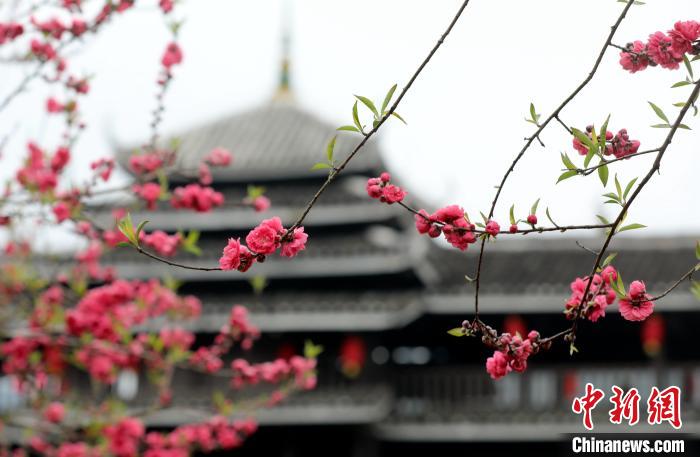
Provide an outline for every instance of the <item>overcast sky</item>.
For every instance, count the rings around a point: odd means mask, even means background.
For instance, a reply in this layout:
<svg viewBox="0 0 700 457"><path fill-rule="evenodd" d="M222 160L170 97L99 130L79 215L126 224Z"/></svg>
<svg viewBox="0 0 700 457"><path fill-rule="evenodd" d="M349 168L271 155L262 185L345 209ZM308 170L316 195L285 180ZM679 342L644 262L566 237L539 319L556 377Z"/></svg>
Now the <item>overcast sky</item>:
<svg viewBox="0 0 700 457"><path fill-rule="evenodd" d="M398 109L409 125L394 122L379 134L386 161L396 180L433 206L459 202L471 215L488 209L495 186L533 127L523 121L531 100L545 116L585 77L623 4L610 0L473 0L455 29ZM460 0L357 0L353 1L297 0L293 5L292 86L299 105L334 125L349 123L354 92L380 100L392 83L404 84L444 30L460 4ZM185 56L168 97L164 130L168 133L268 102L278 81L282 0L184 0L182 10L186 19L181 38ZM90 127L75 151L80 166L111 151L113 144L132 144L146 139L159 58L169 37L155 7L144 6L119 18L72 59L73 68L95 74L91 93L83 107ZM611 113L610 129L627 128L631 136L642 141L642 150L659 146L666 131L648 128L657 121L646 100L655 101L674 119L676 111L670 104L687 99L689 88L671 89L670 85L684 77L684 72L652 69L631 76L618 65L618 52L610 50L595 80L562 115L565 122L582 128L589 123L599 124ZM561 167L559 152L572 152L571 141L560 126L552 124L542 137L547 147L533 146L506 187L495 217L505 224L510 203L525 210L540 196L559 224L592 223L597 212L613 216L614 207L602 204L602 186L596 177L573 179L554 186ZM662 164L661 169L635 203L629 220L650 225L645 234L700 234L698 170L700 163L700 117L687 120L696 131L679 133ZM11 109L0 115L0 136L18 127L0 162L0 175L10 174L28 136L47 141L54 133L50 123L34 109L47 94L38 92L16 99ZM633 7L614 41L620 44L671 28L676 20L700 19L698 0L649 0L645 6ZM625 182L646 172L653 159L651 155L611 167ZM0 100L29 68L11 71L0 71Z"/></svg>

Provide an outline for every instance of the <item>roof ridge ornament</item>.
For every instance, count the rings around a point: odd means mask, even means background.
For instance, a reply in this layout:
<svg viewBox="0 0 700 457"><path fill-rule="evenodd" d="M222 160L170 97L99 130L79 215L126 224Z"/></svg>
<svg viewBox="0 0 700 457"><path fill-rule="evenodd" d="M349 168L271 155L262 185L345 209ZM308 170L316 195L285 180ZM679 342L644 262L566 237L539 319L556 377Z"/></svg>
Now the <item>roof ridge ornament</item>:
<svg viewBox="0 0 700 457"><path fill-rule="evenodd" d="M291 37L292 33L293 7L292 0L283 0L281 17L282 31L282 51L279 82L276 92L272 99L273 103L293 103L295 99L291 87L291 74L290 70L291 64Z"/></svg>

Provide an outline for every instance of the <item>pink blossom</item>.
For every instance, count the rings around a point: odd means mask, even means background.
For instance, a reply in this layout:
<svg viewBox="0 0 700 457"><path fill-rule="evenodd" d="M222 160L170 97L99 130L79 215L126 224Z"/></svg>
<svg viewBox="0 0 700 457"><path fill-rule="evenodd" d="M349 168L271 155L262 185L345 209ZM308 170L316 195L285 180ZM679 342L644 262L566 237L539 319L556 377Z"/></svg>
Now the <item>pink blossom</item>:
<svg viewBox="0 0 700 457"><path fill-rule="evenodd" d="M162 155L155 152L138 155L132 155L129 159L129 166L133 172L138 174L151 173L155 172L164 165L164 161Z"/></svg>
<svg viewBox="0 0 700 457"><path fill-rule="evenodd" d="M51 97L47 100L46 108L47 106L47 111L50 113L58 113L62 112L67 108L62 103L58 102L55 98Z"/></svg>
<svg viewBox="0 0 700 457"><path fill-rule="evenodd" d="M536 215L532 214L529 214L527 218L527 223L534 226L535 225L537 224L538 220Z"/></svg>
<svg viewBox="0 0 700 457"><path fill-rule="evenodd" d="M204 159L205 162L210 165L216 167L222 167L229 166L231 163L233 158L231 152L226 149L221 147L217 147L212 150Z"/></svg>
<svg viewBox="0 0 700 457"><path fill-rule="evenodd" d="M248 234L246 238L246 245L254 252L260 254L272 254L280 245L281 235L284 229L278 216L270 219L265 220Z"/></svg>
<svg viewBox="0 0 700 457"><path fill-rule="evenodd" d="M179 245L182 241L182 236L178 233L170 235L160 230L157 230L147 235L145 232L141 232L141 241L146 245L151 247L156 250L156 252L164 256L171 256L175 254Z"/></svg>
<svg viewBox="0 0 700 457"><path fill-rule="evenodd" d="M70 152L68 148L64 147L59 147L52 158L50 165L52 170L57 173L61 171L67 164L70 160Z"/></svg>
<svg viewBox="0 0 700 457"><path fill-rule="evenodd" d="M384 201L389 204L400 202L404 199L407 193L399 187L392 184L387 184L383 189L382 196Z"/></svg>
<svg viewBox="0 0 700 457"><path fill-rule="evenodd" d="M266 211L270 208L271 204L270 199L266 197L261 195L262 196L258 196L254 199L253 200L252 205L256 212L262 212Z"/></svg>
<svg viewBox="0 0 700 457"><path fill-rule="evenodd" d="M644 282L640 281L633 281L629 286L628 295L619 301L621 315L627 320L632 321L642 321L652 314L654 309L654 303L649 299L651 298L646 292L646 288Z"/></svg>
<svg viewBox="0 0 700 457"><path fill-rule="evenodd" d="M141 437L144 435L145 429L141 421L135 418L127 417L116 424L105 427L104 431L111 453L118 457L132 457L138 455L138 449Z"/></svg>
<svg viewBox="0 0 700 457"><path fill-rule="evenodd" d="M431 222L430 217L426 210L422 209L416 214L414 218L417 231L421 234L425 234L429 232L432 226Z"/></svg>
<svg viewBox="0 0 700 457"><path fill-rule="evenodd" d="M65 202L61 201L53 206L52 210L55 216L58 223L60 223L69 218L70 218L71 212L70 208Z"/></svg>
<svg viewBox="0 0 700 457"><path fill-rule="evenodd" d="M669 31L669 36L672 42L672 53L677 56L682 56L693 51L693 42L697 40L700 36L700 23L696 21L678 21L675 24L673 29Z"/></svg>
<svg viewBox="0 0 700 457"><path fill-rule="evenodd" d="M241 245L239 239L230 238L227 245L223 250L223 254L219 261L220 267L224 270L233 270L238 268L240 264L240 259Z"/></svg>
<svg viewBox="0 0 700 457"><path fill-rule="evenodd" d="M145 201L148 209L151 210L155 210L157 201L161 197L162 189L160 185L155 183L146 183L142 185L137 184L132 187L132 191Z"/></svg>
<svg viewBox="0 0 700 457"><path fill-rule="evenodd" d="M647 53L646 45L642 42L637 40L632 43L628 44L627 48L630 51L622 51L620 54L620 63L623 69L630 71L632 73L646 69L650 63L649 57Z"/></svg>
<svg viewBox="0 0 700 457"><path fill-rule="evenodd" d="M294 229L293 235L293 239L291 241L283 240L281 250L281 255L287 257L293 257L297 255L300 251L304 250L308 238L308 234L304 233L304 227L299 227Z"/></svg>
<svg viewBox="0 0 700 457"><path fill-rule="evenodd" d="M173 191L173 195L171 199L171 205L177 209L190 209L199 212L207 212L214 208L223 205L224 201L224 195L210 187L203 187L198 184L190 184L183 187L178 187Z"/></svg>
<svg viewBox="0 0 700 457"><path fill-rule="evenodd" d="M181 49L179 45L175 42L171 42L167 47L165 52L161 60L162 65L169 70L173 66L181 63L183 59L183 54Z"/></svg>
<svg viewBox="0 0 700 457"><path fill-rule="evenodd" d="M650 58L657 64L664 68L671 69L678 69L683 56L672 48L673 41L669 36L659 31L649 36L649 40L647 46L647 51Z"/></svg>
<svg viewBox="0 0 700 457"><path fill-rule="evenodd" d="M496 380L501 378L511 371L511 367L508 363L508 359L506 355L499 351L495 351L492 357L489 357L486 362L486 369L492 379Z"/></svg>
<svg viewBox="0 0 700 457"><path fill-rule="evenodd" d="M487 224L486 223L485 231L489 234L494 237L498 234L500 230L500 226L497 222L493 220L489 220Z"/></svg>
<svg viewBox="0 0 700 457"><path fill-rule="evenodd" d="M168 13L172 11L174 4L174 0L159 0L159 6L163 12L167 14Z"/></svg>
<svg viewBox="0 0 700 457"><path fill-rule="evenodd" d="M65 414L65 409L63 404L58 402L51 402L44 411L44 418L48 421L54 423L58 423L62 422Z"/></svg>
<svg viewBox="0 0 700 457"><path fill-rule="evenodd" d="M199 166L199 182L203 185L207 186L213 184L213 177L211 171L209 167L206 163L201 163Z"/></svg>

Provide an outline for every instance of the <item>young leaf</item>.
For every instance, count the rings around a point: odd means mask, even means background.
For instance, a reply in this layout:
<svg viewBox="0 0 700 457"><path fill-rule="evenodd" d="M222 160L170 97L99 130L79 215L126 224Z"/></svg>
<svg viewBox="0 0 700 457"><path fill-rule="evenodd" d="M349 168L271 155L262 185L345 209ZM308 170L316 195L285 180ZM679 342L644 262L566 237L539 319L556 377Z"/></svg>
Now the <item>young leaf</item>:
<svg viewBox="0 0 700 457"><path fill-rule="evenodd" d="M511 225L515 225L514 208L514 203L510 208L510 221Z"/></svg>
<svg viewBox="0 0 700 457"><path fill-rule="evenodd" d="M571 160L566 153L561 153L561 158L564 165L568 170L574 170L577 168Z"/></svg>
<svg viewBox="0 0 700 457"><path fill-rule="evenodd" d="M558 226L553 220L550 214L548 207L546 209L546 215L550 222L556 227L558 227Z"/></svg>
<svg viewBox="0 0 700 457"><path fill-rule="evenodd" d="M621 199L622 195L622 192L620 183L618 179L617 174L615 174L614 180L617 192L618 199Z"/></svg>
<svg viewBox="0 0 700 457"><path fill-rule="evenodd" d="M372 111L375 117L376 118L380 117L378 112L374 104L371 100L366 97L357 95L354 96L359 100L368 108Z"/></svg>
<svg viewBox="0 0 700 457"><path fill-rule="evenodd" d="M393 116L400 120L400 121L406 125L407 125L407 123L397 112L393 112L392 115Z"/></svg>
<svg viewBox="0 0 700 457"><path fill-rule="evenodd" d="M333 163L334 150L337 138L337 136L333 136L333 137L329 142L327 146L326 152L326 156L328 161L328 163Z"/></svg>
<svg viewBox="0 0 700 457"><path fill-rule="evenodd" d="M644 228L646 228L646 226L642 224L637 223L633 223L623 227L618 230L618 234L620 232L637 229Z"/></svg>
<svg viewBox="0 0 700 457"><path fill-rule="evenodd" d="M608 166L606 165L602 165L597 169L599 177L604 187L607 185L608 178L609 174ZM603 163L603 161L600 162Z"/></svg>
<svg viewBox="0 0 700 457"><path fill-rule="evenodd" d="M322 345L317 345L313 344L311 340L306 340L304 346L304 358L315 359L323 352L324 348Z"/></svg>
<svg viewBox="0 0 700 457"><path fill-rule="evenodd" d="M612 261L617 255L617 253L611 253L611 254L607 256L604 260L601 265L601 267L604 267L610 264Z"/></svg>
<svg viewBox="0 0 700 457"><path fill-rule="evenodd" d="M384 114L392 98L394 93L397 88L397 84L394 84L387 93L383 102L381 110L382 114Z"/></svg>
<svg viewBox="0 0 700 457"><path fill-rule="evenodd" d="M671 125L669 124L655 124L650 127L654 128L671 128Z"/></svg>
<svg viewBox="0 0 700 457"><path fill-rule="evenodd" d="M463 331L462 327L456 327L458 328L454 328L447 331L447 333L455 337L461 337L466 336L464 332Z"/></svg>
<svg viewBox="0 0 700 457"><path fill-rule="evenodd" d="M332 166L330 164L322 162L318 162L312 166L310 170L314 171L315 170L326 169L330 169Z"/></svg>
<svg viewBox="0 0 700 457"><path fill-rule="evenodd" d="M581 131L575 128L572 128L572 132L573 134L579 141L590 149L596 146L588 135Z"/></svg>
<svg viewBox="0 0 700 457"><path fill-rule="evenodd" d="M653 103L649 101L649 104L659 118L663 120L667 125L671 123L669 120L663 111L663 110Z"/></svg>
<svg viewBox="0 0 700 457"><path fill-rule="evenodd" d="M584 167L588 167L592 158L596 155L597 149L597 147L590 147L588 152L584 160Z"/></svg>
<svg viewBox="0 0 700 457"><path fill-rule="evenodd" d="M602 143L599 145L601 151L605 151L605 145L608 126L611 115L609 114L603 124L601 128L600 134L600 138Z"/></svg>
<svg viewBox="0 0 700 457"><path fill-rule="evenodd" d="M530 213L532 215L536 214L537 209L540 199L539 197L534 203L531 208Z"/></svg>
<svg viewBox="0 0 700 457"><path fill-rule="evenodd" d="M363 128L360 122L358 112L358 103L359 102L355 101L352 111L354 123L358 130L358 131L362 132Z"/></svg>
<svg viewBox="0 0 700 457"><path fill-rule="evenodd" d="M597 218L605 225L609 225L610 223L606 218L601 215L596 215Z"/></svg>
<svg viewBox="0 0 700 457"><path fill-rule="evenodd" d="M628 194L632 188L634 184L637 180L639 178L635 178L629 182L626 187L623 194L623 199L626 199Z"/></svg>
<svg viewBox="0 0 700 457"><path fill-rule="evenodd" d="M338 131L347 131L359 133L360 132L357 127L348 125L344 125L346 126L342 126L336 129Z"/></svg>
<svg viewBox="0 0 700 457"><path fill-rule="evenodd" d="M691 80L694 80L694 75L692 67L687 55L684 55L683 58L684 64L687 70Z"/></svg>
<svg viewBox="0 0 700 457"><path fill-rule="evenodd" d="M696 244L696 248L695 253L697 261L698 260L700 260L700 242L699 240Z"/></svg>
<svg viewBox="0 0 700 457"><path fill-rule="evenodd" d="M680 81L672 85L671 88L676 88L686 86L692 84L692 83L686 80L687 81Z"/></svg>
<svg viewBox="0 0 700 457"><path fill-rule="evenodd" d="M149 221L147 220L145 220L138 224L135 234L135 238L136 240L140 240L140 234L145 226L145 225L149 223Z"/></svg>
<svg viewBox="0 0 700 457"><path fill-rule="evenodd" d="M566 172L565 172L560 175L557 181L557 184L562 181L566 179L570 178L577 175L579 173L575 170L571 170Z"/></svg>

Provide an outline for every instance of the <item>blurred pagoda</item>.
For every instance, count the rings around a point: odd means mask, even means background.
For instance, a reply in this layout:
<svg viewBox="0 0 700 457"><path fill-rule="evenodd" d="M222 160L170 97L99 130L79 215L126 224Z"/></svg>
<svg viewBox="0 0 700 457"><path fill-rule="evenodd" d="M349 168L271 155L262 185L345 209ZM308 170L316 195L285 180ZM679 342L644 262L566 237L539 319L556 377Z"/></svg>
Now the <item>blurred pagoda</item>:
<svg viewBox="0 0 700 457"><path fill-rule="evenodd" d="M105 259L124 278L169 277L182 283L181 292L195 294L203 300L203 317L193 328L202 340L212 337L226 320L231 304L245 304L265 336L253 347L253 360L300 353L306 338L324 346L319 369L319 387L258 415L262 428L240 452L245 455L322 455L361 456L411 454L431 449L463 449L464 443L539 443L550 456L556 454L546 445L579 428L581 419L570 412L571 399L588 381L607 391L611 385L638 387L644 399L652 386L680 385L683 390L683 432L700 435L700 352L685 340L700 324L700 308L688 291L680 288L657 305L664 317L651 328L623 321L613 306L597 326L582 325L579 337L581 352L571 359L564 344L531 359L529 371L492 382L483 366L488 353L478 342L445 333L471 314L474 287L463 276L472 273L476 253L448 250L416 234L411 215L397 207L380 204L365 195L365 182L385 170L377 143L371 140L336 182L323 194L304 224L309 235L308 248L293 260L273 256L247 272L209 272L172 268L126 249L116 250ZM215 266L228 237L242 237L263 219L278 215L288 227L326 178L325 171L309 171L335 132L334 126L315 117L296 103L291 83L287 37L279 86L270 103L179 133L178 174L170 181L171 188L198 179L187 172L196 169L204 154L219 146L234 152L232 165L214 172L214 187L225 195L228 204L204 215L175 210L164 204L153 212L132 214L135 221L149 219L149 230L199 230L201 255L179 254L174 260L197 266ZM562 330L567 323L561 314L572 278L585 274L595 257L574 244L574 239L530 238L500 241L487 249L482 280L482 318L495 327L536 328L545 336ZM629 278L644 278L656 293L668 287L693 263L693 238L662 239L634 238L617 241L615 265ZM217 385L202 385L201 378L182 375L175 387L175 405L151 418L150 426L169 427L202 417ZM239 206L250 185L262 186L274 206L264 214ZM339 135L335 154L342 158L356 143L357 137ZM612 426L602 412L597 431L624 431L624 426ZM129 161L126 150L118 158L123 165ZM640 422L636 430L651 430Z"/></svg>

